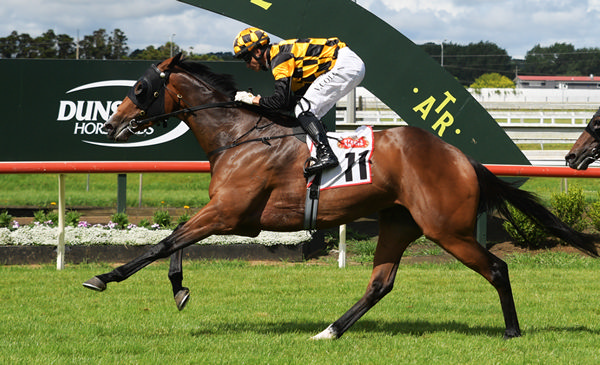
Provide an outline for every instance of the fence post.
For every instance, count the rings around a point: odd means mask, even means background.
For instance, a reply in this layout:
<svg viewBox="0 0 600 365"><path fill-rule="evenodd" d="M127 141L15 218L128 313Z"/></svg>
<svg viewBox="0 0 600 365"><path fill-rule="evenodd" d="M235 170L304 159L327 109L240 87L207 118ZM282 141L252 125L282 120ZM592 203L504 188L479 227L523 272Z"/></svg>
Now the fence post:
<svg viewBox="0 0 600 365"><path fill-rule="evenodd" d="M127 175L125 174L118 174L117 189L117 213L125 213L126 211L126 195Z"/></svg>
<svg viewBox="0 0 600 365"><path fill-rule="evenodd" d="M65 243L65 200L66 202L65 193L65 174L59 174L58 179L59 186L58 209L58 233L57 256L57 270L61 270L64 269Z"/></svg>

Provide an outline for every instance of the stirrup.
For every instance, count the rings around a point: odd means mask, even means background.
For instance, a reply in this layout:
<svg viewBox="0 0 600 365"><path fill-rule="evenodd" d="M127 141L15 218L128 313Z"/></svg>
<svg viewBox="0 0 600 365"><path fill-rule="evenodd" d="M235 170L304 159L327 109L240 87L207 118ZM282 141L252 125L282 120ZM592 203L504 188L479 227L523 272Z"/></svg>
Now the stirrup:
<svg viewBox="0 0 600 365"><path fill-rule="evenodd" d="M315 171L310 172L309 170L312 165L311 166L311 162L314 164L319 161L314 157L309 157L305 162L303 167L303 171L304 177L308 179L308 178L316 173Z"/></svg>

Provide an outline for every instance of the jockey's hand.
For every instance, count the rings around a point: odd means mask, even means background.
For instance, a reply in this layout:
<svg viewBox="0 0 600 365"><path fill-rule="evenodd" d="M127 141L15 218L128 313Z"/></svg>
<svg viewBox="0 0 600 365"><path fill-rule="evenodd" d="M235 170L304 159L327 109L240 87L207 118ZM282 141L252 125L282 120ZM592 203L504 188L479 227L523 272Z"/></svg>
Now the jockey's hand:
<svg viewBox="0 0 600 365"><path fill-rule="evenodd" d="M252 93L245 91L238 91L235 96L235 101L237 101L252 105L255 97Z"/></svg>

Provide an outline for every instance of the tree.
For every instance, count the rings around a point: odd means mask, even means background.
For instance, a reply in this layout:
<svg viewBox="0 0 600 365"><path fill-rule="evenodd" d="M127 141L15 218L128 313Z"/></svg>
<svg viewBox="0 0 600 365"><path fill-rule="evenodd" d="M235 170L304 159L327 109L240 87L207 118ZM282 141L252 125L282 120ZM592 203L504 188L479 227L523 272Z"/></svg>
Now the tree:
<svg viewBox="0 0 600 365"><path fill-rule="evenodd" d="M515 88L514 82L507 77L498 73L486 73L477 78L474 83L470 85L470 88Z"/></svg>
<svg viewBox="0 0 600 365"><path fill-rule="evenodd" d="M26 33L21 33L23 34L18 35L17 39L18 45L16 56L18 58L34 58L37 56L37 52L34 46L34 40L30 35Z"/></svg>
<svg viewBox="0 0 600 365"><path fill-rule="evenodd" d="M528 51L525 58L525 63L523 71L521 72L544 75L567 75L570 68L571 68L571 72L575 72L569 65L573 63L576 54L574 45L563 43L556 43L548 47L543 47L538 44Z"/></svg>
<svg viewBox="0 0 600 365"><path fill-rule="evenodd" d="M119 59L127 57L127 53L129 49L127 45L127 38L124 33L124 32L117 28L113 30L112 35L110 36L108 41L110 45L111 49L110 59Z"/></svg>
<svg viewBox="0 0 600 365"><path fill-rule="evenodd" d="M6 37L0 38L0 54L2 58L11 58L15 56L18 52L18 33L14 30L10 35Z"/></svg>
<svg viewBox="0 0 600 365"><path fill-rule="evenodd" d="M57 52L57 57L63 59L70 59L75 58L75 52L76 54L74 39L66 34L59 34L57 37L57 45L58 49Z"/></svg>
<svg viewBox="0 0 600 365"><path fill-rule="evenodd" d="M158 47L150 46L143 50L136 50L129 56L133 59L156 60L163 60L171 57L171 55L174 55L182 51L178 45L174 43L170 42L166 42L165 44ZM183 51L185 56L186 51Z"/></svg>
<svg viewBox="0 0 600 365"><path fill-rule="evenodd" d="M35 38L33 43L37 53L36 58L56 58L58 49L57 40L57 36L53 30L49 30L40 36Z"/></svg>
<svg viewBox="0 0 600 365"><path fill-rule="evenodd" d="M485 73L494 72L507 76L512 73L513 65L512 59L505 50L499 47L495 43L482 41L477 43L471 43L467 45L463 45L448 43L443 43L443 54L444 58L443 67L464 85L469 85L473 83L477 77ZM426 43L420 47L435 59L441 62L442 52L442 45L434 43Z"/></svg>
<svg viewBox="0 0 600 365"><path fill-rule="evenodd" d="M80 57L84 59L99 59L97 60L109 59L111 55L111 48L109 44L108 36L105 29L100 29L94 31L92 35L86 35L80 43Z"/></svg>

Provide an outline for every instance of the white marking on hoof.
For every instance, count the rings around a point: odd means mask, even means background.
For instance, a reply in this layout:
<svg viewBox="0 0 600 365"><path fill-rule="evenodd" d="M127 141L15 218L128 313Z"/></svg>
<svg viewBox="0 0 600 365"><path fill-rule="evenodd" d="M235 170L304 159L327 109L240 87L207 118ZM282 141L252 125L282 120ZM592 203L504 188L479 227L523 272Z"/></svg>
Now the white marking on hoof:
<svg viewBox="0 0 600 365"><path fill-rule="evenodd" d="M325 329L325 330L318 334L310 338L313 340L335 339L337 338L337 334L336 333L333 329L332 324Z"/></svg>

